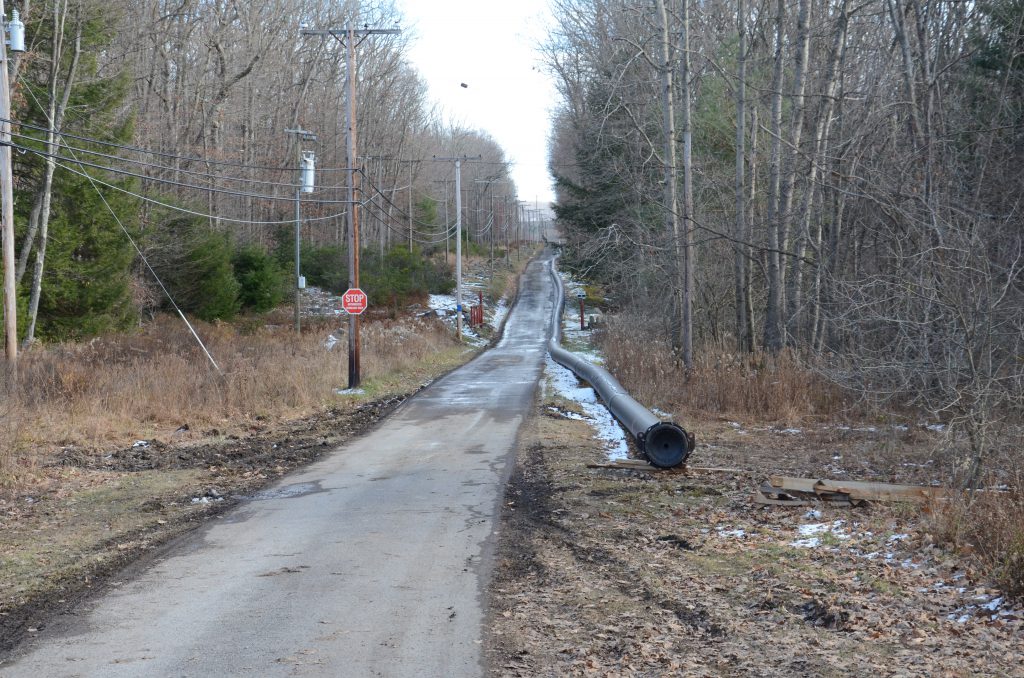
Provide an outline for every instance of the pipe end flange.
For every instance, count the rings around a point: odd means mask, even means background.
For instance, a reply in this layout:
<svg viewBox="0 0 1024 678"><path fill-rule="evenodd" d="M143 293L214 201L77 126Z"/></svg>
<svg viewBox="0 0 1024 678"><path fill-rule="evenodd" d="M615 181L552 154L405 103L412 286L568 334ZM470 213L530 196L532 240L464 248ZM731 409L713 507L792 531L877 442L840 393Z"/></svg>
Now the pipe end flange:
<svg viewBox="0 0 1024 678"><path fill-rule="evenodd" d="M665 422L660 422L653 425L644 432L642 449L649 462L654 466L660 468L672 468L680 465L685 462L692 450L692 437L683 429L676 424Z"/></svg>

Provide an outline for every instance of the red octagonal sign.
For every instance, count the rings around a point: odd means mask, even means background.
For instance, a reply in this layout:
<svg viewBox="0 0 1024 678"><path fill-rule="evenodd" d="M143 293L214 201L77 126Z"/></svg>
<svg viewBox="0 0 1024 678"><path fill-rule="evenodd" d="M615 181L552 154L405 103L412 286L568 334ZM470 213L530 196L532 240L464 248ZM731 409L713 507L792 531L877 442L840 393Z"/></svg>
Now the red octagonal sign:
<svg viewBox="0 0 1024 678"><path fill-rule="evenodd" d="M342 305L344 310L350 314L360 314L364 312L367 307L368 303L367 295L359 288L349 288L344 294L342 298Z"/></svg>

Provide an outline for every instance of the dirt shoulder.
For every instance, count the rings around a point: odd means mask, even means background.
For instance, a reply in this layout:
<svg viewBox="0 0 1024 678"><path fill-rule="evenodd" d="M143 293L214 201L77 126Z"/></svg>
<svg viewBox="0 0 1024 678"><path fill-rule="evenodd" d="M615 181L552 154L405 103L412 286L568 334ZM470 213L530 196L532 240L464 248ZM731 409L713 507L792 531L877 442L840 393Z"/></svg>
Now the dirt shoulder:
<svg viewBox="0 0 1024 678"><path fill-rule="evenodd" d="M0 591L0 651L8 651L27 634L36 633L53 616L116 583L122 569L290 472L370 429L413 392L359 404L343 404L301 420L263 425L244 435L232 435L184 444L153 440L108 453L66 448L51 455L37 473L43 480L31 493L0 498Z"/></svg>
<svg viewBox="0 0 1024 678"><path fill-rule="evenodd" d="M826 477L847 459L864 466L864 474L912 482L926 465L927 445L921 445L921 465L912 458L886 468L884 455L866 452L884 449L885 431L825 426L799 434L766 428L758 430L723 421L686 422L699 436L691 466L743 468L742 472L649 472L587 468L586 464L606 460L588 425L559 414L572 406L542 398L536 415L524 435L506 498L494 581L491 588L489 655L492 676L851 676L1021 676L1024 615L998 600L998 593L973 577L969 564L931 545L917 508L880 504L859 508L760 507L750 501L754 485L772 474L808 472Z"/></svg>

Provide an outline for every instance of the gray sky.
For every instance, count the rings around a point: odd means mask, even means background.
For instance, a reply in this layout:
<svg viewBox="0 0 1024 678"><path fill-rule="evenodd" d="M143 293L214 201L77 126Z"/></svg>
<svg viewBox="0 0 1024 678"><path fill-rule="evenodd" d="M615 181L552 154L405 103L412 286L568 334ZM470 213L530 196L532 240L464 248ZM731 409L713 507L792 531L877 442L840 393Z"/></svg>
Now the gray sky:
<svg viewBox="0 0 1024 678"><path fill-rule="evenodd" d="M549 14L546 0L398 0L398 5L405 17L401 27L412 34L411 61L428 83L431 97L441 108L445 118L468 127L486 131L502 146L513 165L512 174L523 200L539 200L542 206L554 199L546 166L550 118L556 94L552 81L540 66L535 46L545 37Z"/></svg>

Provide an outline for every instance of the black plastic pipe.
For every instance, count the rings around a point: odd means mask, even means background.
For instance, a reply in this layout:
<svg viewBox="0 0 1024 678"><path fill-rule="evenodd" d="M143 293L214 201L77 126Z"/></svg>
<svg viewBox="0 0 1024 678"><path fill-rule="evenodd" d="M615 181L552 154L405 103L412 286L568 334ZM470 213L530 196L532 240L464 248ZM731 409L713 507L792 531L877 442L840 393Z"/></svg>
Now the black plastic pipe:
<svg viewBox="0 0 1024 678"><path fill-rule="evenodd" d="M671 468L684 463L692 450L692 439L685 430L671 422L663 422L635 400L628 393L608 371L560 347L561 333L561 321L564 303L563 285L555 267L556 257L548 261L556 292L553 320L553 331L548 347L549 353L554 360L572 371L581 379L591 384L613 415L633 436L640 450L652 465L662 468Z"/></svg>

